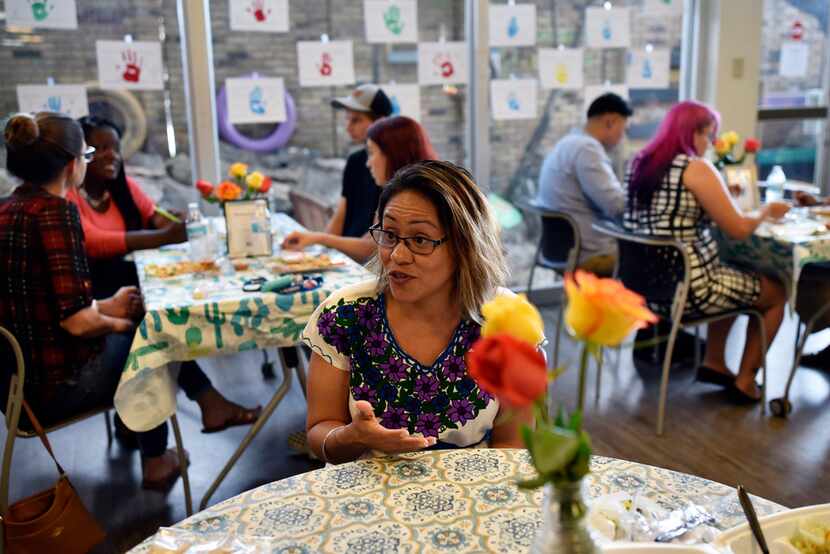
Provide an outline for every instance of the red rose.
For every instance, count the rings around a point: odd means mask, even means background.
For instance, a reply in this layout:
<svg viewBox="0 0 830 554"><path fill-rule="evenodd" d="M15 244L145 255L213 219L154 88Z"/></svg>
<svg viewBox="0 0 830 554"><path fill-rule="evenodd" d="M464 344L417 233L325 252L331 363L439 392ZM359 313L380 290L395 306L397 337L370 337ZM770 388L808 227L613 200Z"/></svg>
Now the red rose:
<svg viewBox="0 0 830 554"><path fill-rule="evenodd" d="M759 151L761 146L761 142L757 139L753 138L747 138L744 145L744 149L746 153L755 153Z"/></svg>
<svg viewBox="0 0 830 554"><path fill-rule="evenodd" d="M209 197L213 192L213 188L214 188L212 184L205 180L197 180L195 185L198 190L203 197Z"/></svg>
<svg viewBox="0 0 830 554"><path fill-rule="evenodd" d="M543 356L530 344L505 334L499 334L486 338L479 339L467 354L466 359L469 372L481 389L495 396L506 405L517 407L523 407L532 403L545 392L547 384L547 368Z"/></svg>
<svg viewBox="0 0 830 554"><path fill-rule="evenodd" d="M270 177L266 176L263 180L261 185L258 191L257 190L258 193L263 194L267 193L270 188L272 184L272 180Z"/></svg>

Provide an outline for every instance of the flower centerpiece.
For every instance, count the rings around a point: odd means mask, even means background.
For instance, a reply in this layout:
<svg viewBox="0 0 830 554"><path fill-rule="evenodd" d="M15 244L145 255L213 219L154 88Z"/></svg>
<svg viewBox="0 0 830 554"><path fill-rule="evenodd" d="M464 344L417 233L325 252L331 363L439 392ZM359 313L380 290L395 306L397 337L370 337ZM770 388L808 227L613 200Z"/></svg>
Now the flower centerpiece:
<svg viewBox="0 0 830 554"><path fill-rule="evenodd" d="M249 173L247 164L237 162L231 165L229 171L229 180L223 181L216 186L205 180L197 180L195 184L203 200L212 203L222 203L235 200L248 200L263 196L267 193L271 186L273 180L257 171Z"/></svg>
<svg viewBox="0 0 830 554"><path fill-rule="evenodd" d="M548 383L555 380L565 368L555 368L549 371L539 346L544 338L541 316L523 295L512 297L500 296L483 306L481 337L467 353L467 367L481 389L493 395L508 408L533 408L535 426L522 425L521 433L537 476L517 484L522 488L547 487L543 527L537 535L534 547L535 552L588 553L595 551L594 542L582 523L588 509L582 499L582 480L590 471L591 442L588 433L583 429L582 406L587 365L591 355L599 356L603 346L617 346L634 330L655 322L657 318L645 305L645 300L614 279L601 279L590 273L579 270L565 276L565 289L568 302L564 318L570 333L582 343L580 361L578 409L570 416L562 409L552 418L546 403Z"/></svg>
<svg viewBox="0 0 830 554"><path fill-rule="evenodd" d="M740 136L734 131L729 131L721 134L714 142L714 148L716 156L715 165L718 169L722 170L726 165L739 165L743 163L747 155L756 153L760 150L761 144L759 140L755 138L748 138L744 141L743 150L739 158L735 152L735 148L740 141Z"/></svg>

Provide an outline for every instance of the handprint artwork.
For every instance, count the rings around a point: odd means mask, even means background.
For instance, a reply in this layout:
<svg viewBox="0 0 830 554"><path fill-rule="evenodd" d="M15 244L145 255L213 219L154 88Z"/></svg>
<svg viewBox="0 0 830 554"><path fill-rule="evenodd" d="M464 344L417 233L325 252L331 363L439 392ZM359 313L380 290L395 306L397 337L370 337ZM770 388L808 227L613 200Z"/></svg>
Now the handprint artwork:
<svg viewBox="0 0 830 554"><path fill-rule="evenodd" d="M396 35L400 35L404 28L404 24L401 20L401 13L400 9L397 5L393 5L383 12L384 23L387 29L392 33Z"/></svg>
<svg viewBox="0 0 830 554"><path fill-rule="evenodd" d="M609 19L605 19L602 29L602 36L605 41L612 39L612 30L611 25Z"/></svg>
<svg viewBox="0 0 830 554"><path fill-rule="evenodd" d="M438 54L433 58L434 70L438 72L442 78L449 78L455 73L454 66L450 57L446 54Z"/></svg>
<svg viewBox="0 0 830 554"><path fill-rule="evenodd" d="M35 20L39 22L44 20L48 17L50 12L54 9L54 6L49 5L49 0L38 0L32 1L30 0L32 15Z"/></svg>
<svg viewBox="0 0 830 554"><path fill-rule="evenodd" d="M392 108L391 116L392 115L400 115L401 111L400 104L398 100L397 96L393 95L390 97L390 101Z"/></svg>
<svg viewBox="0 0 830 554"><path fill-rule="evenodd" d="M509 110L518 112L521 108L521 105L519 101L515 92L510 92L507 99L507 105Z"/></svg>
<svg viewBox="0 0 830 554"><path fill-rule="evenodd" d="M251 112L258 115L262 115L266 113L266 104L263 98L263 92L260 86L256 86L251 91L249 95L249 107Z"/></svg>
<svg viewBox="0 0 830 554"><path fill-rule="evenodd" d="M265 0L252 0L246 11L251 14L257 22L267 22L268 17L271 13L271 9L267 9L265 4Z"/></svg>
<svg viewBox="0 0 830 554"><path fill-rule="evenodd" d="M563 85L569 82L569 76L567 64L561 63L556 66L555 75L555 79L556 83Z"/></svg>
<svg viewBox="0 0 830 554"><path fill-rule="evenodd" d="M332 60L331 54L324 52L321 56L321 63L317 64L318 69L321 76L330 76L333 70L333 68L331 64Z"/></svg>
<svg viewBox="0 0 830 554"><path fill-rule="evenodd" d="M518 34L519 30L519 26L518 21L516 16L511 16L507 29L507 34L509 38L514 38Z"/></svg>
<svg viewBox="0 0 830 554"><path fill-rule="evenodd" d="M643 61L641 76L645 79L651 79L653 76L653 72L652 67L651 60L646 57Z"/></svg>
<svg viewBox="0 0 830 554"><path fill-rule="evenodd" d="M122 52L122 60L125 64L122 76L123 80L132 83L137 83L140 81L142 61L143 61L135 50L128 49Z"/></svg>
<svg viewBox="0 0 830 554"><path fill-rule="evenodd" d="M45 108L48 111L61 113L62 101L61 96L53 96L48 96Z"/></svg>

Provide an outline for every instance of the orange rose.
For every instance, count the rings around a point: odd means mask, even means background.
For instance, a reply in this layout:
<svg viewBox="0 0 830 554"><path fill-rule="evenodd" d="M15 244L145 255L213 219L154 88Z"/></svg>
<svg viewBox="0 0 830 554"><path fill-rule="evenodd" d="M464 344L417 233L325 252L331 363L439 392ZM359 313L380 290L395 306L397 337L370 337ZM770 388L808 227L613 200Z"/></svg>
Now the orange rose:
<svg viewBox="0 0 830 554"><path fill-rule="evenodd" d="M218 185L216 189L216 195L220 200L225 201L236 200L242 195L242 189L237 185L229 181L224 181Z"/></svg>
<svg viewBox="0 0 830 554"><path fill-rule="evenodd" d="M197 189L203 197L209 197L213 192L214 187L211 183L205 180L197 180L195 184Z"/></svg>
<svg viewBox="0 0 830 554"><path fill-rule="evenodd" d="M495 396L506 405L517 407L527 406L545 393L547 382L547 370L544 358L539 351L528 343L514 338L506 334L499 334L490 337L479 339L467 354L466 358L469 374L483 390Z"/></svg>

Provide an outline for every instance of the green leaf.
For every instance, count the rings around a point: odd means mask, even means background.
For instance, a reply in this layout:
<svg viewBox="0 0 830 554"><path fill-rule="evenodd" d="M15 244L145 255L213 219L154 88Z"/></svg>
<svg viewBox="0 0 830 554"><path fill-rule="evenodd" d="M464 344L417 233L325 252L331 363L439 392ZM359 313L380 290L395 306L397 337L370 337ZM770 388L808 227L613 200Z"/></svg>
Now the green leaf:
<svg viewBox="0 0 830 554"><path fill-rule="evenodd" d="M542 475L538 475L537 477L527 480L517 482L517 486L522 489L535 489L540 487L544 485L551 480L547 477Z"/></svg>
<svg viewBox="0 0 830 554"><path fill-rule="evenodd" d="M570 464L578 450L580 443L579 435L567 429L555 428L540 428L532 432L530 453L537 471L541 474L549 474L563 470Z"/></svg>
<svg viewBox="0 0 830 554"><path fill-rule="evenodd" d="M556 418L553 424L558 427L566 428L567 426L568 415L564 407L560 406L559 410L558 410Z"/></svg>
<svg viewBox="0 0 830 554"><path fill-rule="evenodd" d="M571 414L570 420L567 426L567 428L573 431L579 433L582 429L583 417L582 412L578 410Z"/></svg>

